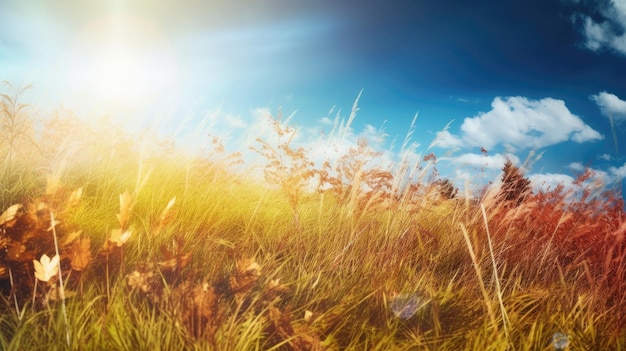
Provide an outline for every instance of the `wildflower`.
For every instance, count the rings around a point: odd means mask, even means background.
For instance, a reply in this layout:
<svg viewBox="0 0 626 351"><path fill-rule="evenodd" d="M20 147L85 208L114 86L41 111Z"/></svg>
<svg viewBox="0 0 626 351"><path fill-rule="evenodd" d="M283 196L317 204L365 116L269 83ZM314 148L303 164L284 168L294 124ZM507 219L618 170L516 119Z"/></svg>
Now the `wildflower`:
<svg viewBox="0 0 626 351"><path fill-rule="evenodd" d="M48 282L52 277L58 273L60 257L56 255L51 259L44 253L41 257L40 261L33 260L35 272L35 278L43 282Z"/></svg>
<svg viewBox="0 0 626 351"><path fill-rule="evenodd" d="M408 319L415 315L419 309L423 307L425 304L424 298L418 295L401 294L392 298L390 306L391 310L396 317L402 319Z"/></svg>
<svg viewBox="0 0 626 351"><path fill-rule="evenodd" d="M552 339L552 345L554 346L555 350L565 350L569 345L569 336L566 334L559 332L557 332L553 334Z"/></svg>

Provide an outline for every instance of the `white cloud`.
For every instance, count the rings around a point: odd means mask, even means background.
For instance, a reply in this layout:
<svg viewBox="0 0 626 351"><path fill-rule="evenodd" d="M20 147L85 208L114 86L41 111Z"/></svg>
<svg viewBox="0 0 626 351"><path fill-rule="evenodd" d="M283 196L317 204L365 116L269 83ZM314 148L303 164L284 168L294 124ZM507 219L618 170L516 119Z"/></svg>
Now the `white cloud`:
<svg viewBox="0 0 626 351"><path fill-rule="evenodd" d="M609 172L610 176L616 180L620 180L626 178L626 163L619 167L611 167L609 168Z"/></svg>
<svg viewBox="0 0 626 351"><path fill-rule="evenodd" d="M553 173L548 173L544 174L533 174L528 177L535 192L541 191L554 190L558 185L562 185L566 188L571 188L575 179L571 176L565 174Z"/></svg>
<svg viewBox="0 0 626 351"><path fill-rule="evenodd" d="M453 163L457 164L460 166L470 166L488 169L495 169L499 170L503 168L507 160L509 160L515 164L519 164L519 159L517 156L509 154L505 155L500 154L490 155L485 156L481 154L467 153L459 156L453 159Z"/></svg>
<svg viewBox="0 0 626 351"><path fill-rule="evenodd" d="M580 191L581 189L580 184L576 186L575 182L578 174L582 174L587 170L591 171L591 176L583 182L582 187L592 191L592 196L598 195L602 191L607 189L607 187L619 181L622 177L620 172L626 171L626 164L618 169L614 167L610 168L609 172L585 167L577 163L573 163L568 166L576 173L572 175L556 173L536 174L529 175L528 177L535 192L539 191L554 190L557 185L562 184L565 191L571 192L572 196L577 196L581 195Z"/></svg>
<svg viewBox="0 0 626 351"><path fill-rule="evenodd" d="M592 51L597 51L603 48L608 48L614 50L622 55L626 55L626 1L620 0L598 3L599 8L592 11L601 16L593 18L586 15L580 15L577 17L582 19L583 28L582 29L585 40L585 46Z"/></svg>
<svg viewBox="0 0 626 351"><path fill-rule="evenodd" d="M333 122L330 118L326 117L322 117L322 118L318 120L319 123L323 125L332 125L333 123Z"/></svg>
<svg viewBox="0 0 626 351"><path fill-rule="evenodd" d="M603 139L602 135L583 122L579 117L571 113L563 101L551 98L546 98L539 100L530 100L524 97L512 97L504 98L496 97L492 103L492 110L474 117L465 119L461 127L462 139L466 145L479 147L492 148L496 145L502 144L513 149L541 148L570 140L579 143Z"/></svg>
<svg viewBox="0 0 626 351"><path fill-rule="evenodd" d="M234 129L244 129L248 127L247 123L239 116L231 113L227 113L224 117L224 121L227 126Z"/></svg>
<svg viewBox="0 0 626 351"><path fill-rule="evenodd" d="M436 133L436 137L431 146L435 146L443 148L454 148L462 146L463 143L461 139L453 135L447 130L443 130Z"/></svg>
<svg viewBox="0 0 626 351"><path fill-rule="evenodd" d="M620 122L626 120L626 101L620 99L620 98L613 94L605 92L601 92L591 96L591 99L596 102L602 114L607 117L612 119L613 121Z"/></svg>
<svg viewBox="0 0 626 351"><path fill-rule="evenodd" d="M385 141L388 136L383 129L377 129L373 126L369 124L365 124L364 128L360 136L366 138L371 146L382 147Z"/></svg>
<svg viewBox="0 0 626 351"><path fill-rule="evenodd" d="M581 172L584 171L585 167L582 163L578 162L573 162L568 165L568 169L569 168L572 170Z"/></svg>
<svg viewBox="0 0 626 351"><path fill-rule="evenodd" d="M608 172L597 169L590 169L592 170L594 175L591 179L591 181L598 181L602 183L602 185L609 185L613 184L621 179L618 175L619 174L609 174Z"/></svg>
<svg viewBox="0 0 626 351"><path fill-rule="evenodd" d="M347 154L351 148L356 147L358 138L366 138L372 150L380 152L379 156L365 168L378 169L387 169L398 175L398 179L421 179L412 165L420 164L424 158L415 148L407 148L402 155L393 153L387 144L384 131L367 124L355 130L349 126L345 120L338 119L337 123L333 122L337 129L321 136L317 128L298 128L291 146L295 148L302 147L308 150L309 159L319 166L327 160L333 165L343 155ZM503 166L508 159L518 166L521 162L516 155L505 152L495 154L467 153L456 156L444 156L438 158L437 168L462 191L467 187L470 194L476 194L492 180L497 185ZM226 150L242 150L247 164L262 165L266 160L248 150L248 146L258 146L255 140L260 137L273 144L279 142L268 120L273 112L265 107L250 111L250 115L240 120L248 126L242 132L238 119L218 111L212 118L221 122L226 116L234 120L220 124L223 132L230 131L231 138L224 139ZM567 190L580 191L574 184L575 175L548 173L549 174L527 174L535 191L553 189L559 184L563 184ZM595 175L584 184L612 184L626 174L626 163L622 166L610 168L606 171L593 170ZM569 169L576 173L582 173L586 167L576 162L569 165ZM463 140L443 130L443 140ZM475 118L480 119L487 113ZM483 118L480 123L486 123ZM408 164L410 168L403 168Z"/></svg>
<svg viewBox="0 0 626 351"><path fill-rule="evenodd" d="M592 51L596 51L600 49L609 42L610 33L610 29L607 23L597 23L593 21L590 17L586 17L584 23L584 33L586 41L585 46Z"/></svg>
<svg viewBox="0 0 626 351"><path fill-rule="evenodd" d="M598 155L598 159L604 160L607 161L611 161L612 158L611 155L607 154L603 154L599 156Z"/></svg>

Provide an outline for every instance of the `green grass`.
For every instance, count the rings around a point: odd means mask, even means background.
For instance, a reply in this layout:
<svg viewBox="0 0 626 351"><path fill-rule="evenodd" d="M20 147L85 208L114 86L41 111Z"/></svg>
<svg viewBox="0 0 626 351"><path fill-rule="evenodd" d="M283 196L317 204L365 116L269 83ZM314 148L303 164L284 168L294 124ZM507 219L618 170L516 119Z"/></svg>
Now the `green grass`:
<svg viewBox="0 0 626 351"><path fill-rule="evenodd" d="M86 126L66 132L78 123L70 117L58 118L43 130L64 142L39 138L40 148L2 148L11 158L0 174L4 210L15 203L24 203L26 210L15 220L1 223L4 248L25 244L19 258L0 253L2 295L0 325L0 350L338 350L553 350L552 337L557 331L569 335L569 350L617 350L626 348L623 291L624 245L614 237L625 217L606 202L564 209L535 195L514 209L499 199L495 190L481 202L442 198L428 173L420 174L414 188L399 189L393 181L406 175L366 167L379 156L360 143L327 174L309 162L306 150L293 149L287 140L294 131L274 121L271 125L282 137L272 152L262 153L271 172L265 181L229 166L233 159L217 150L205 157L191 156L166 141L129 136L111 127L95 133ZM61 245L61 270L66 286L67 323L62 315L61 302L44 293L58 288L58 278L39 283L33 305L34 260L46 253L53 256L49 217L35 207L44 203L60 220L56 227L61 243L72 232L82 230L81 238L90 238L89 261L81 271L74 269L73 257L80 252L76 239ZM46 195L46 175L56 173L65 164L58 190ZM115 229L131 230L129 240L117 243L110 235ZM69 195L78 188L84 189L79 203L69 204ZM306 185L321 180L328 185L323 192ZM592 229L597 235L591 243L578 238ZM600 216L605 220L601 232L591 226ZM131 202L125 210L120 195L127 192ZM175 197L172 207L164 214L165 207ZM566 200L553 194L560 205Z"/></svg>

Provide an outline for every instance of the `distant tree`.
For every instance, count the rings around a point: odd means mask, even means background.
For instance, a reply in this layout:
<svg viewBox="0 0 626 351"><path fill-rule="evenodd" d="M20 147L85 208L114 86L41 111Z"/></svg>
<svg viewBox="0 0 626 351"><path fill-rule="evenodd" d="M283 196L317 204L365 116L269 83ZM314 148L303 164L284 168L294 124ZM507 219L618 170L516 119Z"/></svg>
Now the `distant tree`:
<svg viewBox="0 0 626 351"><path fill-rule="evenodd" d="M438 179L435 184L438 187L439 193L444 199L451 199L455 198L458 192L458 189L453 186L452 182L448 179L444 178L442 179Z"/></svg>
<svg viewBox="0 0 626 351"><path fill-rule="evenodd" d="M520 205L531 192L530 180L524 177L523 172L509 160L507 160L503 168L502 185L500 191L501 201L511 202L516 206Z"/></svg>

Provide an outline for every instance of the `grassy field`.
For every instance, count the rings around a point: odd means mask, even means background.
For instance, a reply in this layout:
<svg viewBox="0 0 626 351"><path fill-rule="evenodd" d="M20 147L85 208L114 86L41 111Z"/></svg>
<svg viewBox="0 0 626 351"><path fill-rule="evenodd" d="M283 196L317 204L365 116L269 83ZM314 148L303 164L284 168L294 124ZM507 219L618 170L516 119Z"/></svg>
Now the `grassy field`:
<svg viewBox="0 0 626 351"><path fill-rule="evenodd" d="M433 170L436 155L428 155L420 164L391 170L372 167L380 156L362 140L338 158L323 164L310 160L309 151L291 146L294 131L276 119L267 120L277 138L257 140L253 149L266 162L257 169L245 164L240 154L227 154L218 138L208 138L206 151L192 155L170 141L145 134L131 136L107 121L89 124L64 111L38 125L25 106L19 105L19 94L3 96L0 184L0 246L0 349L9 350L591 350L626 349L625 226L622 198L611 192L599 193L586 186L589 172L579 175L577 190L557 189L531 194L528 183L515 165L506 166L501 187L489 188L481 199L468 200Z"/></svg>

